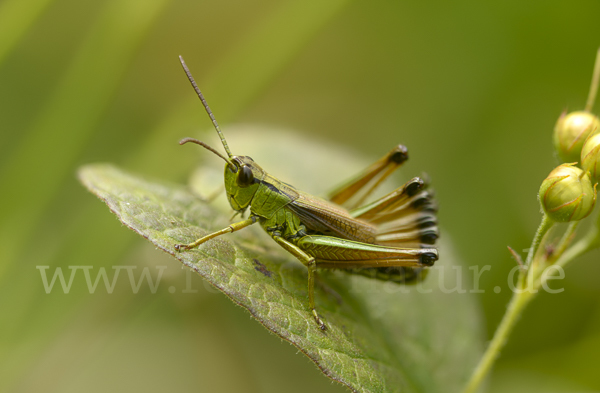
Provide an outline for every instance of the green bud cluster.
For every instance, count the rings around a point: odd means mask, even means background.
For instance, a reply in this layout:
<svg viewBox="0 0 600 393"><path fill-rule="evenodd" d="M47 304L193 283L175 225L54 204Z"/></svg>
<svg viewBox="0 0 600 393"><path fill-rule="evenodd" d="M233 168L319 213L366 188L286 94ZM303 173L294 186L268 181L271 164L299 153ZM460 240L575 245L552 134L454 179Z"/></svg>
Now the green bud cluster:
<svg viewBox="0 0 600 393"><path fill-rule="evenodd" d="M554 169L543 182L539 191L539 198L542 209L551 220L562 222L581 220L590 214L594 207L596 199L596 185L600 178L600 119L590 112L595 100L600 78L600 50L597 57L589 95L585 110L561 114L554 128L553 141L556 152L563 163Z"/></svg>

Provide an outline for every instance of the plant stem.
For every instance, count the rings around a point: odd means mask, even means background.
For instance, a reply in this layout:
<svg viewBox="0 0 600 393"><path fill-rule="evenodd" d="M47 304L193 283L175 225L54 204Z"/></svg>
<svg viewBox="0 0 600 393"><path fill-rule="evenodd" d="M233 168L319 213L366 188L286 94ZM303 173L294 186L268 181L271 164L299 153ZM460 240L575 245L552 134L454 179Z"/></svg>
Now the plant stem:
<svg viewBox="0 0 600 393"><path fill-rule="evenodd" d="M532 263L541 242L545 235L555 222L544 214L530 247L524 267L526 269L520 271L517 288L510 301L507 310L502 319L495 333L484 354L462 393L472 393L476 392L482 382L489 372L512 330L522 311L532 298L536 292L534 287L531 291L525 289L532 273ZM534 269L540 264L535 264Z"/></svg>
<svg viewBox="0 0 600 393"><path fill-rule="evenodd" d="M600 231L596 228L592 228L585 237L580 240L572 246L562 254L554 264L558 266L563 267L576 258L600 246Z"/></svg>
<svg viewBox="0 0 600 393"><path fill-rule="evenodd" d="M597 93L599 83L600 75L600 48L597 53L596 59L594 67L590 89L588 97L585 108L585 111L590 112L594 105Z"/></svg>
<svg viewBox="0 0 600 393"><path fill-rule="evenodd" d="M545 214L544 215L541 222L537 230L528 253L527 258L525 264L525 268L529 269L538 248L542 239L549 229L556 223Z"/></svg>
<svg viewBox="0 0 600 393"><path fill-rule="evenodd" d="M571 241L580 222L581 221L574 221L569 224L567 229L560 240L551 256L551 261L556 261L564 253L567 248L571 243Z"/></svg>
<svg viewBox="0 0 600 393"><path fill-rule="evenodd" d="M475 393L491 369L501 350L512 331L521 313L527 304L531 301L538 290L551 275L546 276L542 274L546 267L555 265L563 267L576 258L600 246L600 216L596 226L592 227L586 236L568 248L568 244L578 224L571 223L561 240L557 249L556 262L548 265L547 261L534 260L545 234L555 223L545 215L535 235L525 263L525 270L521 270L518 280L517 289L513 294L506 311L485 352L462 393Z"/></svg>
<svg viewBox="0 0 600 393"><path fill-rule="evenodd" d="M495 333L493 338L476 368L475 369L463 393L472 393L476 392L481 383L487 375L514 327L516 322L522 311L532 298L534 293L527 291L514 292L506 312L503 317Z"/></svg>

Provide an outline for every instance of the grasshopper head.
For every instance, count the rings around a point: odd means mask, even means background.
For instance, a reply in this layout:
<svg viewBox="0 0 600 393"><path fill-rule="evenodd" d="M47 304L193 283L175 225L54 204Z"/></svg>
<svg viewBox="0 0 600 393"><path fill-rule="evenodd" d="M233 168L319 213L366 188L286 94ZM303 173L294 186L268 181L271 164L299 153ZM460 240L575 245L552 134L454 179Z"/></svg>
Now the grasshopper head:
<svg viewBox="0 0 600 393"><path fill-rule="evenodd" d="M260 182L264 177L264 170L249 157L245 156L235 156L231 159L231 163L225 165L224 181L228 200L232 208L237 211L243 211L249 206L260 184Z"/></svg>

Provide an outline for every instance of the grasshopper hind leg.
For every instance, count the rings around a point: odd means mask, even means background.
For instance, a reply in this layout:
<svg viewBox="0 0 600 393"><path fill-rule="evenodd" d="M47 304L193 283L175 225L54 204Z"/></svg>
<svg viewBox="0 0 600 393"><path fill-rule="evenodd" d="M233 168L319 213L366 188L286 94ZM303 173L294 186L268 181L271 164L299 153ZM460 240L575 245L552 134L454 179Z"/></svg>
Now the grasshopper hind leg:
<svg viewBox="0 0 600 393"><path fill-rule="evenodd" d="M420 178L415 177L397 189L375 201L351 211L350 214L354 217L377 226L376 244L398 247L428 247L434 245L439 236L436 213L437 206L433 199L433 192L429 190L427 182Z"/></svg>
<svg viewBox="0 0 600 393"><path fill-rule="evenodd" d="M363 204L372 192L387 178L408 159L408 149L403 145L397 145L389 152L360 173L328 194L328 199L333 202L349 209L355 208Z"/></svg>
<svg viewBox="0 0 600 393"><path fill-rule="evenodd" d="M429 271L428 269L420 268L415 268L399 266L393 266L391 267L359 268L343 270L348 273L360 275L384 281L389 281L400 284L416 284L425 279Z"/></svg>
<svg viewBox="0 0 600 393"><path fill-rule="evenodd" d="M339 187L328 195L329 200L350 210L350 214L354 217L378 227L378 238L375 243L391 246L402 247L418 247L422 245L434 245L439 235L436 216L437 206L433 200L433 191L428 190L428 180L416 177L390 193L370 203L365 204L366 200L376 188L408 159L408 149L402 145L398 145L362 172Z"/></svg>

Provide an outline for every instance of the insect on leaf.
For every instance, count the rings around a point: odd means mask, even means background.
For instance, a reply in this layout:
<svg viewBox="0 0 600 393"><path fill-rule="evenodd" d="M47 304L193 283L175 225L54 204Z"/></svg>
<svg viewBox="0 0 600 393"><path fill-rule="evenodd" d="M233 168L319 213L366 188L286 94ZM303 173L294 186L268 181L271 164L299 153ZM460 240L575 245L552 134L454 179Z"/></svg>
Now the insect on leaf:
<svg viewBox="0 0 600 393"><path fill-rule="evenodd" d="M459 390L479 357L482 345L482 336L479 310L473 294L457 292L456 287L467 288L466 280L460 280L461 269L454 262L449 245L442 242L440 250L441 257L424 282L411 286L404 286L348 274L341 271L320 271L315 293L320 312L329 326L325 333L318 329L307 307L307 269L279 247L259 228L244 230L214 239L193 250L177 254L175 244L191 241L205 234L229 225L228 216L199 198L186 186L146 179L126 172L108 164L82 166L78 177L87 188L105 202L124 224L199 274L237 303L245 308L265 327L292 344L314 361L324 374L358 392L450 392ZM227 133L232 145L249 148L242 154L250 154L267 169L269 164L260 161L245 135L251 135L254 140L271 140L269 146L275 151L286 151L285 161L292 164L296 161L293 150L301 152L311 148L310 142L288 139L284 146L273 148L277 141L285 141L287 136L280 134L258 136L247 130L240 134ZM321 145L311 147L315 158L303 163L304 176L313 176L332 161L340 162L352 154Z"/></svg>

